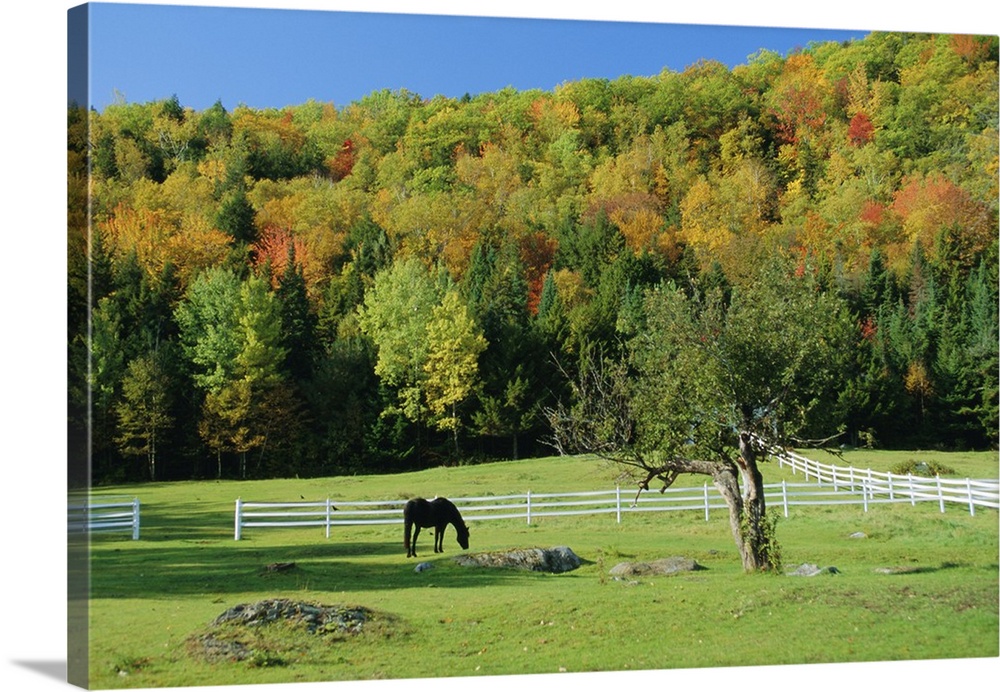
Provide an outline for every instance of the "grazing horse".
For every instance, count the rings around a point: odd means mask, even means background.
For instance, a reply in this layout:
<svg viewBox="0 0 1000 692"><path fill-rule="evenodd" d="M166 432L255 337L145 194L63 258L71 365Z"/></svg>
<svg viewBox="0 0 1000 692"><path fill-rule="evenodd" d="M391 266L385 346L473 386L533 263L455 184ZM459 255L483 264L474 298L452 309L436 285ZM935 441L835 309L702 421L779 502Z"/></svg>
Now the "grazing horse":
<svg viewBox="0 0 1000 692"><path fill-rule="evenodd" d="M434 528L434 553L443 552L443 539L446 526L450 523L456 528L458 544L464 549L469 548L469 530L455 505L447 499L438 497L430 501L420 498L411 499L404 506L405 539L404 543L408 557L416 557L416 540L422 528Z"/></svg>

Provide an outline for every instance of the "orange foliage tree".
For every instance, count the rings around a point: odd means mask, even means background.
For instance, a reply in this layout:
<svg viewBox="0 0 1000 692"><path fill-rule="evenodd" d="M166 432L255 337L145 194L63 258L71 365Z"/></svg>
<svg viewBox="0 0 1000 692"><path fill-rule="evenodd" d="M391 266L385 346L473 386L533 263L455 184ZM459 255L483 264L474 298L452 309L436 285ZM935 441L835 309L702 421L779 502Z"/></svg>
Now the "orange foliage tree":
<svg viewBox="0 0 1000 692"><path fill-rule="evenodd" d="M958 260L967 266L975 262L976 258L991 242L995 242L995 228L991 223L989 211L984 204L973 199L967 192L939 172L925 176L917 175L906 178L894 196L891 209L901 219L905 246L891 248L890 257L894 260L901 259L900 254L907 254L913 242L920 243L928 259L937 260L938 242L944 233L951 233L957 246Z"/></svg>

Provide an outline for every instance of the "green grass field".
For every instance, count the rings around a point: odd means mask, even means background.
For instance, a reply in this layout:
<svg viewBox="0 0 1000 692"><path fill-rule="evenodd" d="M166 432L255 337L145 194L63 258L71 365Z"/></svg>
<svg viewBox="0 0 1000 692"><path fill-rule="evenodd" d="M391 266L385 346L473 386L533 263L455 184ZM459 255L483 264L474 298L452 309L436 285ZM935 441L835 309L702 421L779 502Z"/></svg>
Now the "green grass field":
<svg viewBox="0 0 1000 692"><path fill-rule="evenodd" d="M112 688L604 671L831 662L996 657L998 653L998 512L950 506L943 515L936 504L898 505L796 508L777 524L785 567L808 562L840 571L809 578L743 574L724 512L665 512L598 516L472 522L471 551L567 545L585 561L580 569L560 575L460 567L451 560L461 552L449 527L443 556L432 554L430 534L421 535L421 558L405 558L401 526L337 527L328 541L322 528L247 529L241 541L233 540L234 500L393 500L418 495L478 496L492 494L613 489L614 469L589 458L554 458L437 469L402 475L280 480L165 483L98 489L97 494L138 496L142 503L142 538L110 534L93 537L90 652L92 688ZM279 627L254 633L261 655L244 661L209 661L196 653L191 640L207 632L213 619L234 605L273 598L368 607L382 616L361 636L321 636ZM997 455L858 451L839 459L815 450L805 454L819 461L884 471L913 458L946 464L961 477L997 478ZM620 561L674 556L694 557L706 570L619 582L607 574ZM795 477L770 463L764 467L766 483ZM276 562L295 562L288 572L266 573L263 567ZM910 573L887 575L875 571L883 567L910 568ZM414 572L418 561L430 561L435 569ZM701 486L706 479L691 476L679 482Z"/></svg>

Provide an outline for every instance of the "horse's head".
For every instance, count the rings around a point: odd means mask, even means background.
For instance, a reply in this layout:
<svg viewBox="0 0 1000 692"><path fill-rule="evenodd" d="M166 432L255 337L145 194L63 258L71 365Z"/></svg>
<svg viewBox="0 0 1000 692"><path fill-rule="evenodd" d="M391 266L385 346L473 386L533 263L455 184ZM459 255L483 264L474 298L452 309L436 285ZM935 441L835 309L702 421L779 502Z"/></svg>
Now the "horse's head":
<svg viewBox="0 0 1000 692"><path fill-rule="evenodd" d="M457 540L462 549L469 549L469 535L470 533L468 527L464 525L456 525L457 536Z"/></svg>

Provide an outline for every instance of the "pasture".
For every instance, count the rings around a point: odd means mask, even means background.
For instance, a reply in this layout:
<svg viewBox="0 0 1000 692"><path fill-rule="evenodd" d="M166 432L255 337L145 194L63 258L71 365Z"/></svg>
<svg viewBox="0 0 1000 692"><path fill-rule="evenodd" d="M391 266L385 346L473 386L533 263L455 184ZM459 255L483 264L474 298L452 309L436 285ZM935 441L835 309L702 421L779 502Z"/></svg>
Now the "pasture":
<svg viewBox="0 0 1000 692"><path fill-rule="evenodd" d="M255 481L185 482L96 489L95 494L137 495L142 503L142 539L113 534L93 536L90 650L92 688L121 688L337 680L357 680L981 657L998 657L998 512L950 507L943 515L935 504L797 508L777 524L785 569L805 563L837 567L838 573L808 577L743 574L724 511L713 511L709 522L698 512L661 512L629 515L619 524L609 515L543 518L530 525L512 520L471 522L470 552L567 545L585 562L578 570L559 575L457 566L452 559L462 552L449 526L442 555L433 554L430 531L421 536L419 558L406 558L401 525L337 527L328 540L320 528L252 529L236 542L233 537L234 502L315 499L371 500L605 489L614 486L614 470L601 461L576 456L445 468L396 475ZM239 604L275 598L368 608L382 615L361 635L322 638L288 628L259 633L262 656L240 661L204 659L191 644L219 614ZM948 465L961 477L997 478L996 453L945 454L856 451L837 461L822 452L805 452L817 460L885 471L912 458ZM706 569L685 574L617 580L607 573L617 562L648 560L675 555L693 558ZM794 480L790 472L767 463L764 481ZM295 563L292 569L271 573L264 568L275 563ZM677 482L701 486L705 478L688 476ZM887 575L877 570L906 567L906 573ZM426 560L434 568L418 573L413 568Z"/></svg>

